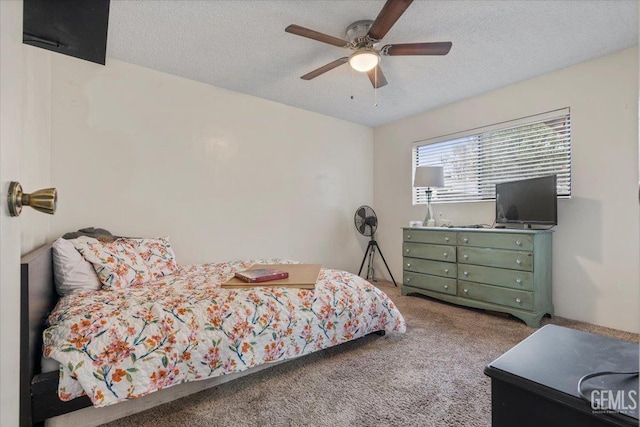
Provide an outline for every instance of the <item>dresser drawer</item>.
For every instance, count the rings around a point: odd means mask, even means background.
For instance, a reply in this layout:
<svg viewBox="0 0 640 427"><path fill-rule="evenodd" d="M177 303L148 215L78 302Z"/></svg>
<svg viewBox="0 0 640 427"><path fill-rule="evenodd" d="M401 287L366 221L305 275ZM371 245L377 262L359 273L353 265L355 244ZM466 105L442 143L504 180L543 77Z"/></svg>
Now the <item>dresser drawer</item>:
<svg viewBox="0 0 640 427"><path fill-rule="evenodd" d="M458 283L458 295L465 298L489 302L505 306L527 310L532 310L533 304L532 292L523 291L470 282L460 280Z"/></svg>
<svg viewBox="0 0 640 427"><path fill-rule="evenodd" d="M417 243L403 242L403 256L451 262L456 262L456 251L455 247L446 245L437 245Z"/></svg>
<svg viewBox="0 0 640 427"><path fill-rule="evenodd" d="M456 295L457 289L456 285L458 280L436 276L405 271L403 274L403 284L409 286L442 293Z"/></svg>
<svg viewBox="0 0 640 427"><path fill-rule="evenodd" d="M452 278L457 278L457 264L445 262L421 259L416 258L404 257L403 260L403 268L405 271L409 271L434 275Z"/></svg>
<svg viewBox="0 0 640 427"><path fill-rule="evenodd" d="M477 282L516 289L529 291L533 290L533 273L528 271L512 270L466 264L461 264L458 273L458 278L469 281Z"/></svg>
<svg viewBox="0 0 640 427"><path fill-rule="evenodd" d="M480 265L487 266L519 270L532 271L533 267L533 255L531 252L503 250L499 249L462 247L458 247L458 257L459 263Z"/></svg>
<svg viewBox="0 0 640 427"><path fill-rule="evenodd" d="M533 250L533 239L532 235L512 233L496 233L460 232L458 235L457 244L460 246L471 246L491 248L518 250Z"/></svg>
<svg viewBox="0 0 640 427"><path fill-rule="evenodd" d="M403 241L410 242L424 243L445 244L456 245L456 234L457 233L445 230L441 231L414 229L405 229L403 232Z"/></svg>

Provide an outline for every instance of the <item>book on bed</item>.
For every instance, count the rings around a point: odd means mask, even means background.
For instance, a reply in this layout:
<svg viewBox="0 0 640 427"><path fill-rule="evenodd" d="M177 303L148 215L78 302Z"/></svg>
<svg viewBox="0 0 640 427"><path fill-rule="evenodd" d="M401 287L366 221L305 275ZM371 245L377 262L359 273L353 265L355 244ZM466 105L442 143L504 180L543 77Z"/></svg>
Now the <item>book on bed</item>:
<svg viewBox="0 0 640 427"><path fill-rule="evenodd" d="M282 270L270 268L266 268L262 269L253 269L235 273L235 277L245 282L250 283L258 283L271 281L275 280L288 278L289 274L288 272Z"/></svg>
<svg viewBox="0 0 640 427"><path fill-rule="evenodd" d="M287 273L288 277L284 278L260 282L247 282L235 276L226 281L221 284L222 288L236 289L241 288L264 287L282 287L308 289L314 289L321 269L321 264L268 264L258 265L258 264L245 271L239 273L250 276L257 270L275 270Z"/></svg>

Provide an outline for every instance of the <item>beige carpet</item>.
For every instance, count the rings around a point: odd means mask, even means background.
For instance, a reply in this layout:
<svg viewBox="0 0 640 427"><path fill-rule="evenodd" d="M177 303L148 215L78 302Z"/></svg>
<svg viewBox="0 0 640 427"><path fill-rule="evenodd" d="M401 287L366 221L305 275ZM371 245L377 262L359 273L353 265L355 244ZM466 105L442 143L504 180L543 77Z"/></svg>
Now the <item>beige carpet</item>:
<svg viewBox="0 0 640 427"><path fill-rule="evenodd" d="M403 335L370 336L313 354L111 423L109 427L225 426L490 426L490 381L483 373L483 367L535 331L512 317L459 307L421 297L400 295L399 289L386 282L378 282L377 286L383 290L394 300L407 321L407 333ZM638 343L638 335L555 317L543 319L543 324L552 323Z"/></svg>

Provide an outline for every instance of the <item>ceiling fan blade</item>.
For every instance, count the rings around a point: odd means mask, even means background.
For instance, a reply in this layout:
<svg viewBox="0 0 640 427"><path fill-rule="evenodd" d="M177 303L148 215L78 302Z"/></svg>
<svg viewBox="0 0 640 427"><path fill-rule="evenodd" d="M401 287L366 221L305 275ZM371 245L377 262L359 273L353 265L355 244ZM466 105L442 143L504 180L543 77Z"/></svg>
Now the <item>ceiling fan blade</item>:
<svg viewBox="0 0 640 427"><path fill-rule="evenodd" d="M367 72L367 74L374 88L379 88L384 86L388 83L383 72L382 71L380 65L377 65L376 67Z"/></svg>
<svg viewBox="0 0 640 427"><path fill-rule="evenodd" d="M343 57L327 64L312 71L302 76L301 75L301 79L310 80L323 74L347 62L349 57Z"/></svg>
<svg viewBox="0 0 640 427"><path fill-rule="evenodd" d="M380 50L383 55L395 56L408 55L444 55L448 54L452 46L452 42L433 42L431 43L416 43L400 44L386 45Z"/></svg>
<svg viewBox="0 0 640 427"><path fill-rule="evenodd" d="M367 35L374 40L381 40L410 5L413 0L387 0L387 1L369 30Z"/></svg>
<svg viewBox="0 0 640 427"><path fill-rule="evenodd" d="M285 28L286 32L305 37L315 40L333 45L339 47L346 47L350 44L347 41L328 35L309 29L296 25L292 24Z"/></svg>

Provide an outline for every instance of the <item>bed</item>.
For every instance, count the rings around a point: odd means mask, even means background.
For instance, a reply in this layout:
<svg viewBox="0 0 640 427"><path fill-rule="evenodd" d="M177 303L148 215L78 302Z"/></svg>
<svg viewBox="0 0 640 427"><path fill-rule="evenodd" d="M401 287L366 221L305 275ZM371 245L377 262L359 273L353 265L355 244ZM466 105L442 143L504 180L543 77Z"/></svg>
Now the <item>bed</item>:
<svg viewBox="0 0 640 427"><path fill-rule="evenodd" d="M54 417L91 407L120 408L134 402L144 402L122 412L126 415L279 363L374 333L405 332L405 321L393 303L385 294L363 279L343 271L322 269L315 290L289 289L269 287L258 289L221 289L219 284L234 273L255 264L284 263L284 260L255 260L182 266L176 274L126 289L88 292L59 299L53 285L51 245L46 245L21 258L21 425L35 425ZM46 355L60 363L60 369L43 373L41 361L43 347Z"/></svg>

